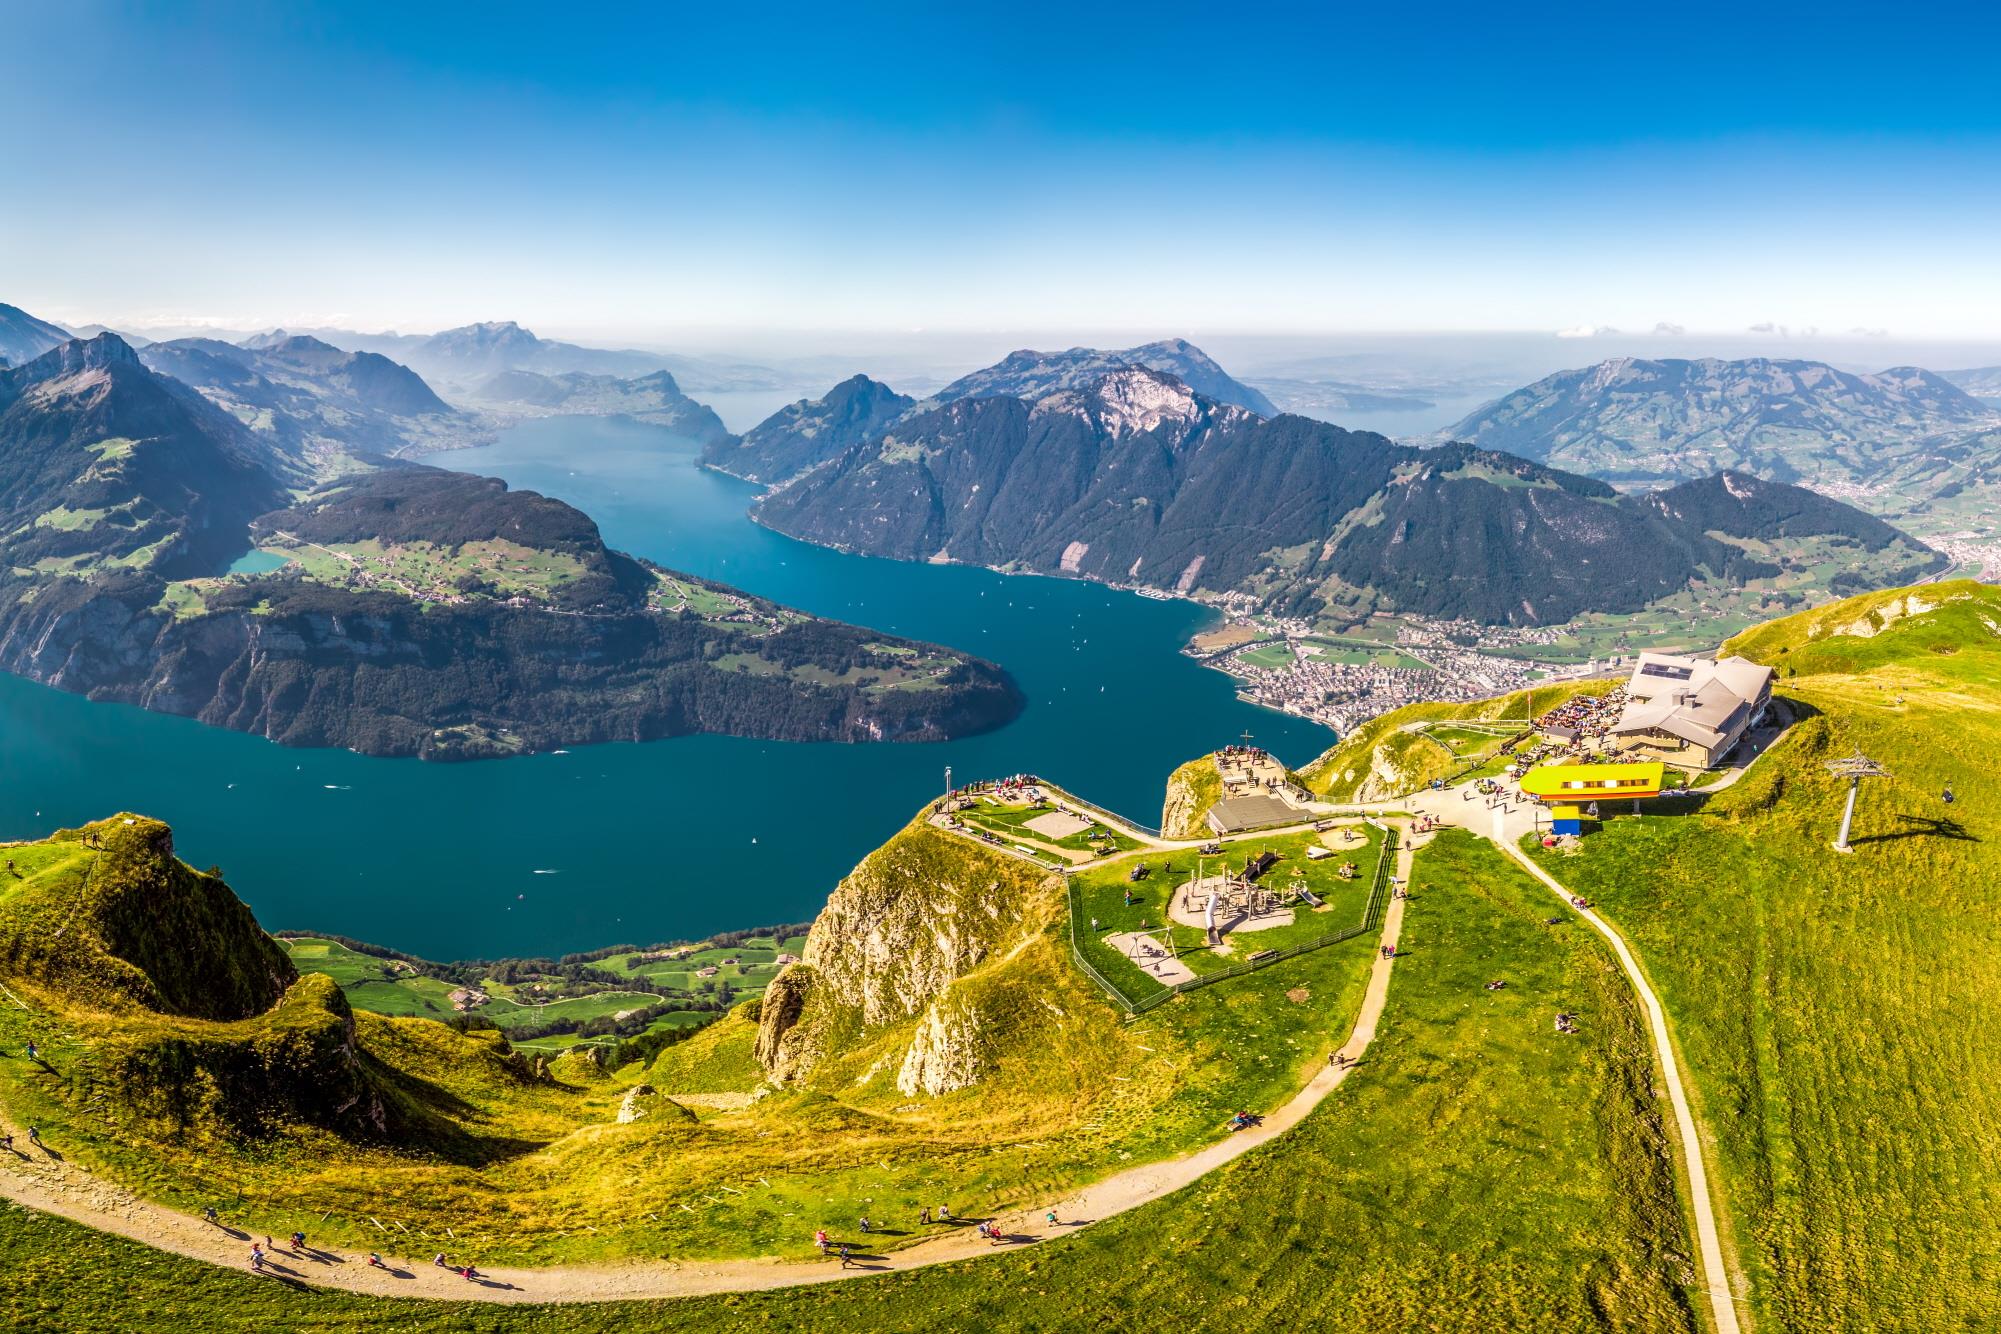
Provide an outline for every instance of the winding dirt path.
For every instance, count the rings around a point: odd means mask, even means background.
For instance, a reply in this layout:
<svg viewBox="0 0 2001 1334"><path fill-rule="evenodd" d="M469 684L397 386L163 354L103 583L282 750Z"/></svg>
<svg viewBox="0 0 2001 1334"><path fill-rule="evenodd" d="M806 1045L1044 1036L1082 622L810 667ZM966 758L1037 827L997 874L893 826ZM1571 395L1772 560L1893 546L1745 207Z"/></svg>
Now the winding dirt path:
<svg viewBox="0 0 2001 1334"><path fill-rule="evenodd" d="M1740 1334L1741 1326L1730 1269L1724 1252L1699 1131L1678 1062L1663 1007L1623 936L1593 910L1579 906L1571 892L1521 849L1521 840L1536 828L1536 806L1507 784L1499 797L1475 803L1463 787L1418 795L1407 804L1421 813L1436 815L1447 823L1461 823L1471 833L1489 839L1560 899L1566 909L1585 920L1610 944L1647 1017L1650 1040L1675 1119L1702 1274L1702 1289L1708 1295L1713 1334ZM1733 784L1748 768L1749 759L1706 792ZM1783 732L1757 746L1756 755L1763 755L1784 738Z"/></svg>
<svg viewBox="0 0 2001 1334"><path fill-rule="evenodd" d="M836 1259L783 1260L637 1261L614 1265L494 1269L472 1283L425 1260L388 1256L382 1269L369 1266L365 1252L276 1250L270 1267L276 1278L370 1295L529 1304L689 1297L837 1281L991 1255L1068 1233L1166 1196L1293 1128L1343 1082L1372 1042L1386 1004L1395 958L1378 954L1351 1034L1339 1051L1350 1063L1325 1066L1292 1098L1257 1124L1182 1157L1126 1170L1035 1207L1009 1210L992 1217L1005 1239L997 1245L977 1235L973 1219L957 1220L924 1241L881 1255L855 1245L854 1266L844 1269ZM0 1195L24 1206L207 1263L247 1269L251 1242L263 1239L154 1204L64 1161L56 1154L28 1146L23 1128L4 1122L16 1137L17 1153L0 1155ZM1380 944L1394 947L1400 937L1405 901L1393 896L1386 909ZM1399 885L1408 885L1416 851L1407 835L1395 865Z"/></svg>
<svg viewBox="0 0 2001 1334"><path fill-rule="evenodd" d="M1736 1300L1717 1225L1698 1126L1691 1109L1661 1003L1621 934L1590 908L1577 906L1568 890L1511 841L1500 842L1504 851L1561 899L1569 909L1596 929L1609 942L1646 1012L1655 1057L1668 1092L1680 1140L1701 1263L1715 1334L1741 1334Z"/></svg>

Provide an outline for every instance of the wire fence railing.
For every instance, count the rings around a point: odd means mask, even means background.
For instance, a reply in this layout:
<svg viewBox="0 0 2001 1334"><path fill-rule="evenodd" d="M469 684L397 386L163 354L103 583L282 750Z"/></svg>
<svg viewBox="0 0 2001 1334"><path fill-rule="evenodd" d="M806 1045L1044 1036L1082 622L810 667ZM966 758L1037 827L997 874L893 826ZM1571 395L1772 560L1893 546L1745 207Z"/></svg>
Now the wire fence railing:
<svg viewBox="0 0 2001 1334"><path fill-rule="evenodd" d="M1088 959L1078 937L1078 922L1082 915L1081 893L1073 877L1066 877L1072 957L1081 970L1099 986L1128 1017L1140 1015L1184 993L1255 972L1281 962L1379 930L1385 909L1388 888L1399 839L1395 827L1383 824L1384 837L1361 922L1355 925L1287 946L1263 950L1230 967L1199 975L1175 984L1156 984L1159 989L1136 998L1113 982Z"/></svg>

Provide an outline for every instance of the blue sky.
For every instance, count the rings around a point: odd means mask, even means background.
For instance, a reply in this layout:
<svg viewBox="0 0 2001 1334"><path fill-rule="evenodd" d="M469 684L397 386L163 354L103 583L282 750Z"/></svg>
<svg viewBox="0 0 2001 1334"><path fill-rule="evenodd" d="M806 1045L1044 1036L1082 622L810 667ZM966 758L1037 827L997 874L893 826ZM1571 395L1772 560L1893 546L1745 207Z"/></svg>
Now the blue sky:
<svg viewBox="0 0 2001 1334"><path fill-rule="evenodd" d="M641 339L714 329L1184 329L1308 331L1618 327L1739 331L1755 323L1926 336L2001 335L2000 19L1970 11L1794 6L1064 6L632 8L592 6L33 5L2 0L0 298L69 322L202 320L420 329L506 316L549 332Z"/></svg>

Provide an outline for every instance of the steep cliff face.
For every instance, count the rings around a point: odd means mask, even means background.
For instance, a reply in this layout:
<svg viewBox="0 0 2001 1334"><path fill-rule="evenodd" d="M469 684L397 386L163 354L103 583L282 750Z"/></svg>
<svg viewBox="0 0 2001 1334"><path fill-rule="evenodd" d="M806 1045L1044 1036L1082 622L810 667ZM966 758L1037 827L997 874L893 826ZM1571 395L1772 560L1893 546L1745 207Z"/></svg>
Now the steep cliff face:
<svg viewBox="0 0 2001 1334"><path fill-rule="evenodd" d="M901 1092L935 1095L970 1086L989 1066L990 1039L1000 1009L1017 1003L1009 966L1040 940L1061 909L1059 882L1038 868L918 823L869 856L837 888L809 934L802 962L772 981L762 1005L756 1056L770 1078L780 1082L805 1080L831 1061L865 1047L886 1044L859 1078L862 1083L891 1068Z"/></svg>
<svg viewBox="0 0 2001 1334"><path fill-rule="evenodd" d="M1209 831L1203 818L1221 797L1221 781L1213 756L1204 756L1179 767L1169 777L1164 801L1160 828L1164 836L1170 838L1191 838L1205 835Z"/></svg>

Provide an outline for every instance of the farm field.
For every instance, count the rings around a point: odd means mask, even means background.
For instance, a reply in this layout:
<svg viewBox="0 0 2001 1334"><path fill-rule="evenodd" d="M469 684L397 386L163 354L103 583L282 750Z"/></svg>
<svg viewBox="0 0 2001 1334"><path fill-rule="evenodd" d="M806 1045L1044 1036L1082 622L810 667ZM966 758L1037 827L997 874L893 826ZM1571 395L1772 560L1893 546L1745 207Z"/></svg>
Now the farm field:
<svg viewBox="0 0 2001 1334"><path fill-rule="evenodd" d="M1265 645L1237 654L1237 660L1247 666L1269 670L1290 667L1296 660L1296 655L1290 645L1283 643Z"/></svg>
<svg viewBox="0 0 2001 1334"><path fill-rule="evenodd" d="M1343 637L1311 637L1301 641L1309 650L1309 656L1329 661L1355 665L1371 665L1389 668L1419 669L1425 666L1422 661L1399 649L1370 641Z"/></svg>
<svg viewBox="0 0 2001 1334"><path fill-rule="evenodd" d="M422 1017L448 1021L470 1014L493 1023L522 1049L550 1055L584 1043L608 1044L611 1035L573 1030L598 1020L621 1020L664 1005L671 1011L620 1029L621 1036L695 1027L711 1020L735 993L761 990L777 970L780 951L796 954L805 946L803 933L783 938L753 935L734 945L703 944L624 951L589 960L590 977L576 982L554 973L530 973L511 981L497 980L496 974L533 966L532 961L504 961L464 976L438 976L438 965L378 956L329 939L290 935L278 938L300 972L324 972L336 982L354 1007L383 1015ZM464 1012L453 1005L449 996L464 986L486 993L489 1001ZM618 987L627 978L648 988L665 988L670 994ZM547 1032L552 1024L572 1031Z"/></svg>

